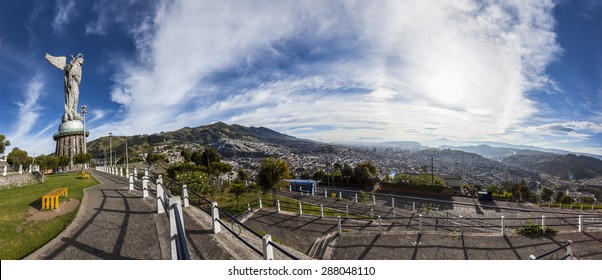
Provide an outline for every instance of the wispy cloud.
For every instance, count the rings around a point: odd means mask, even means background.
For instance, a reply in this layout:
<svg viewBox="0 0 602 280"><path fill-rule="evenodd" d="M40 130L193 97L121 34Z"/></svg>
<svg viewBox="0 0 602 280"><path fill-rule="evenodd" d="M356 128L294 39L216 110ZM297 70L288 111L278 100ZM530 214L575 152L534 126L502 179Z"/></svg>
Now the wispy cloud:
<svg viewBox="0 0 602 280"><path fill-rule="evenodd" d="M33 128L40 125L40 115L43 108L40 104L40 100L44 94L43 90L45 83L43 78L39 75L35 75L28 83L23 94L23 99L17 103L18 111L17 118L12 131L8 133L7 137L15 147L19 147L30 152L39 154L49 152L47 149L54 146L51 135L47 133L52 126L56 127L56 124L50 124L38 132Z"/></svg>
<svg viewBox="0 0 602 280"><path fill-rule="evenodd" d="M554 90L557 84L545 75L545 68L562 53L554 34L553 1L474 2L466 0L449 2L399 1L382 2L356 1L285 2L279 1L175 1L158 5L152 21L140 19L131 25L139 53L136 60L123 64L115 78L116 82L111 93L112 100L124 106L124 121L115 126L128 133L146 133L197 125L218 120L249 125L261 125L316 139L337 140L377 137L384 140L448 138L489 140L517 136L507 133L539 111L529 96L533 90L546 88ZM326 126L333 129L298 130L294 128Z"/></svg>
<svg viewBox="0 0 602 280"><path fill-rule="evenodd" d="M56 0L56 6L55 4L56 13L52 23L52 27L55 33L62 33L65 25L69 23L76 14L76 0Z"/></svg>

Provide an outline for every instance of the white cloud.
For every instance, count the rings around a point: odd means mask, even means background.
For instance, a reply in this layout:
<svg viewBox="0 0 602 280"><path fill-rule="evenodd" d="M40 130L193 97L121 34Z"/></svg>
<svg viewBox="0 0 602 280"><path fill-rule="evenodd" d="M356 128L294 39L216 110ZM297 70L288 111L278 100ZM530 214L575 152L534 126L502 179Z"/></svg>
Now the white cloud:
<svg viewBox="0 0 602 280"><path fill-rule="evenodd" d="M75 15L76 10L75 7L75 0L57 0L55 5L56 13L52 23L52 27L55 33L62 33L64 26L70 22Z"/></svg>
<svg viewBox="0 0 602 280"><path fill-rule="evenodd" d="M346 140L367 137L378 137L385 140L447 138L462 140L511 138L516 136L509 132L537 112L537 105L528 98L532 89L556 86L545 74L545 68L561 53L553 29L552 1L529 1L477 2L465 0L433 2L417 1L394 1L386 2L352 1L286 2L278 1L176 1L159 5L153 19L140 19L132 30L139 53L136 61L124 64L115 79L111 100L123 105L124 121L114 125L124 133L147 133L198 125L219 120L246 125L261 125L284 131L296 128L321 126L337 128L302 131L303 135L328 140Z"/></svg>
<svg viewBox="0 0 602 280"><path fill-rule="evenodd" d="M17 119L12 131L7 133L7 137L11 142L13 148L18 147L23 150L27 151L31 154L35 153L39 155L42 153L48 153L48 147L54 147L54 142L51 136L47 132L52 127L56 127L57 124L53 123L38 131L32 129L40 124L40 113L43 108L40 104L40 98L44 95L43 90L45 83L43 79L37 74L27 84L24 91L23 100L17 103L18 110ZM6 153L11 152L7 148Z"/></svg>

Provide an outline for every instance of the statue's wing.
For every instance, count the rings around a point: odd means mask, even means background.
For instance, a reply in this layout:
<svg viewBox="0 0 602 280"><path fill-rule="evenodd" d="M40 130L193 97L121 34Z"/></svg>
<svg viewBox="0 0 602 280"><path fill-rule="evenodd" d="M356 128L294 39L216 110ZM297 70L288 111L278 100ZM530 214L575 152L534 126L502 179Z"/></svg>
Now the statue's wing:
<svg viewBox="0 0 602 280"><path fill-rule="evenodd" d="M64 69L66 65L66 58L65 56L57 57L50 55L47 52L45 55L46 60L51 64L61 70L65 70Z"/></svg>

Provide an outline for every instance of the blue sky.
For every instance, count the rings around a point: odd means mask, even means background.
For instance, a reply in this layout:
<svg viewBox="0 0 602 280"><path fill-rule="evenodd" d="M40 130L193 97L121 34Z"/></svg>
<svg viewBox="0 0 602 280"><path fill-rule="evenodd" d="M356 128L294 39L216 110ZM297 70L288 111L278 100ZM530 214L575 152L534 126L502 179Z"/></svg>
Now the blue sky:
<svg viewBox="0 0 602 280"><path fill-rule="evenodd" d="M602 154L602 6L599 1L200 1L99 0L14 1L0 0L0 134L5 134L14 146L37 154L54 152L52 134L57 131L63 111L63 75L43 59L45 52L58 56L82 53L85 59L79 102L89 107L87 122L91 140L107 134L128 135L174 130L185 126L194 127L219 121L251 126L263 126L298 137L333 142L453 139L457 141L493 141Z"/></svg>

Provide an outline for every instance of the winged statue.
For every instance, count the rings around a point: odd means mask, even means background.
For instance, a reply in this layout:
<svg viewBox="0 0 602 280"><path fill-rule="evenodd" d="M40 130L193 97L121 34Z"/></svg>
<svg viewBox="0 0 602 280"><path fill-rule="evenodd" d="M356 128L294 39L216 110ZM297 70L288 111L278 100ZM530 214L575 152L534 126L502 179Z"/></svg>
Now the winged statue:
<svg viewBox="0 0 602 280"><path fill-rule="evenodd" d="M79 90L79 86L81 82L82 74L82 66L84 62L83 56L81 53L76 56L71 55L71 61L67 64L67 58L64 56L55 57L47 53L45 55L46 60L51 64L64 72L64 82L65 104L65 113L63 116L62 121L64 122L72 120L80 120L82 119L78 112Z"/></svg>

